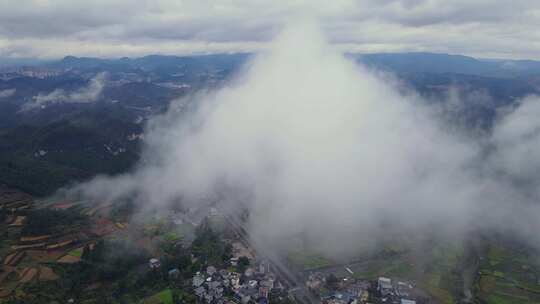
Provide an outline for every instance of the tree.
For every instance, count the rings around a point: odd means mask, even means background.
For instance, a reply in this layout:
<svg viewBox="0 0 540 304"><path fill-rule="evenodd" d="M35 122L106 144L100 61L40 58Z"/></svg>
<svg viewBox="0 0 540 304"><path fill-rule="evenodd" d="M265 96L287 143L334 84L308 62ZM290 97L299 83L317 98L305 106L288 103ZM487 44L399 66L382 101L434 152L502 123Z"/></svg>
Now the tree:
<svg viewBox="0 0 540 304"><path fill-rule="evenodd" d="M329 289L336 289L338 286L339 281L337 277L333 274L331 274L326 277L326 284Z"/></svg>
<svg viewBox="0 0 540 304"><path fill-rule="evenodd" d="M87 223L87 218L78 212L70 210L39 209L37 209L29 212L27 216L27 222L22 231L22 235L35 235L52 234L64 231L66 228Z"/></svg>
<svg viewBox="0 0 540 304"><path fill-rule="evenodd" d="M225 261L227 261L231 259L232 257L232 253L233 249L231 244L226 244L224 250L223 257L221 258Z"/></svg>
<svg viewBox="0 0 540 304"><path fill-rule="evenodd" d="M240 273L244 272L250 264L250 262L248 258L244 256L243 256L238 259L238 264L237 268Z"/></svg>
<svg viewBox="0 0 540 304"><path fill-rule="evenodd" d="M216 266L223 265L225 261L224 259L226 251L226 244L222 239L219 234L212 230L209 225L204 223L196 230L196 237L192 244L191 249L193 253L203 264L216 265Z"/></svg>

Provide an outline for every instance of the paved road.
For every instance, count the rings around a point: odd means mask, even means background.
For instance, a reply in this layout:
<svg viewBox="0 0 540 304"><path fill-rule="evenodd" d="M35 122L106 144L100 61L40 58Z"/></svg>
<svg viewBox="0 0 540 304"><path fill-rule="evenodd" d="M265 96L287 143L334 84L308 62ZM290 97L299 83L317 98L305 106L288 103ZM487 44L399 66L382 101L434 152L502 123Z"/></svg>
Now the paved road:
<svg viewBox="0 0 540 304"><path fill-rule="evenodd" d="M297 274L291 271L282 261L279 257L272 253L259 251L255 253L259 258L269 262L272 268L281 280L285 286L289 289L289 293L295 297L299 303L318 303L319 301L305 286L302 274ZM222 213L230 226L239 236L241 241L247 246L253 249L260 248L249 236L248 232L245 230L241 221L236 215L230 214Z"/></svg>

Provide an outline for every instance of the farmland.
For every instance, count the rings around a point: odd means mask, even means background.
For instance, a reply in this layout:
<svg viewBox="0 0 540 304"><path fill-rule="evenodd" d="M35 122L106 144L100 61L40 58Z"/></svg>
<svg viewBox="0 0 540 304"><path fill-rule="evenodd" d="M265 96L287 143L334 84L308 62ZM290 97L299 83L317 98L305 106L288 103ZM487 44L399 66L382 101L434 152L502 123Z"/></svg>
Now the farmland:
<svg viewBox="0 0 540 304"><path fill-rule="evenodd" d="M482 258L479 271L479 278L475 287L477 291L477 298L488 303L504 304L523 303L540 303L540 261L538 255L531 254L532 250L510 243L492 242L487 246L485 256Z"/></svg>
<svg viewBox="0 0 540 304"><path fill-rule="evenodd" d="M0 300L10 304L12 299L24 299L25 303L45 303L73 298L85 303L104 303L115 300L131 303L155 304L176 302L195 303L196 299L191 288L191 279L194 274L211 265L232 271L237 269L246 270L247 265L230 266L228 259L232 257L253 260L257 254L245 241L237 238L238 231L226 231L227 224L223 217L212 215L194 224L193 218L181 213L163 214L151 214L143 219L130 217L134 209L128 205L116 206L105 202L73 201L35 201L28 195L4 188L4 205L11 206L15 199L17 208L3 211L1 226L5 236L0 242L0 253L3 259L0 275ZM540 303L540 259L533 248L526 248L516 242L479 238L429 238L422 236L410 237L397 234L376 240L374 245L352 257L330 259L322 252L298 246L284 254L284 261L289 268L306 278L315 272L360 281L374 282L379 276L414 284L416 299L429 299L430 303L454 303L468 297L477 303L488 304ZM148 262L154 257L159 257L160 265L156 270L149 267ZM325 285L318 294L328 293L330 289ZM167 271L178 269L178 274L171 277ZM224 234L217 233L221 229L225 229Z"/></svg>
<svg viewBox="0 0 540 304"><path fill-rule="evenodd" d="M133 209L100 202L76 201L66 201L56 202L52 200L36 202L30 196L12 189L4 189L0 193L0 198L7 197L4 204L11 206L13 199L25 198L24 204L28 208L14 209L2 213L1 227L5 237L0 242L0 254L2 258L2 267L0 273L0 303L10 303L17 298L25 303L46 303L59 300L64 302L74 297L84 303L103 303L113 299L119 299L131 303L173 303L173 298L194 302L193 296L182 291L193 273L203 266L200 261L211 261L217 265L224 264L225 250L230 250L218 235L207 229L198 229L189 222L170 217L154 216L143 221L131 220L130 216ZM160 257L160 269L153 271L147 266L151 257ZM173 279L169 279L167 271L177 267L183 270ZM196 245L191 250L190 245L194 239ZM18 202L19 207L24 205Z"/></svg>

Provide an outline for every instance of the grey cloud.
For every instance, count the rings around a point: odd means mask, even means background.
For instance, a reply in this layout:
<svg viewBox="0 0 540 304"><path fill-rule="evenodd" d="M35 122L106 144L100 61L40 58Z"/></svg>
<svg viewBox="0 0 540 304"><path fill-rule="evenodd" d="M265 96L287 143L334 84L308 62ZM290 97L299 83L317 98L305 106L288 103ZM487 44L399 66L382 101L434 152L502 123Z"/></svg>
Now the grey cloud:
<svg viewBox="0 0 540 304"><path fill-rule="evenodd" d="M146 6L142 2L136 6L132 5L132 1L123 1L119 0L111 1L94 1L90 2L70 1L29 1L21 1L15 5L7 1L0 1L0 34L10 37L61 37L66 35L70 35L89 30L95 30L99 31L108 26L116 24L121 20L124 22L132 15L145 10Z"/></svg>
<svg viewBox="0 0 540 304"><path fill-rule="evenodd" d="M540 8L537 2L527 0L507 1L502 1L496 4L489 0L463 1L449 1L429 0L407 1L397 0L395 1L389 1L384 5L378 8L377 14L387 19L404 25L421 26L437 24L485 23L493 25L496 22L514 22L518 20L522 20L531 10Z"/></svg>
<svg viewBox="0 0 540 304"><path fill-rule="evenodd" d="M185 40L208 41L218 42L239 41L268 41L275 33L275 25L264 23L251 22L235 18L231 20L227 19L197 20L172 20L165 22L160 22L145 24L136 24L123 29L122 35L129 39L137 39L141 37L150 37L155 40Z"/></svg>
<svg viewBox="0 0 540 304"><path fill-rule="evenodd" d="M98 44L107 46L98 55L111 56L140 55L132 50L141 45L146 48L145 54L160 52L161 46L173 43L188 46L198 44L196 52L205 52L204 43L220 44L219 50L236 51L228 44L243 45L247 51L253 43L267 41L287 22L309 14L319 16L327 29L329 36L337 43L349 43L357 50L391 51L416 49L438 51L450 50L457 53L474 54L507 57L525 57L540 58L537 46L525 43L537 41L536 28L540 26L540 2L532 0L500 1L495 4L489 0L458 0L454 1L434 0L413 0L355 1L351 0L317 1L298 0L258 1L238 0L225 2L208 0L168 1L138 1L136 6L131 1L116 0L112 1L25 1L15 6L6 1L0 3L0 56L20 56L27 53L37 56L61 57L65 55L65 44L73 45L80 44L80 48L72 47L74 55L91 55L84 52L88 45ZM49 46L44 53L42 45Z"/></svg>

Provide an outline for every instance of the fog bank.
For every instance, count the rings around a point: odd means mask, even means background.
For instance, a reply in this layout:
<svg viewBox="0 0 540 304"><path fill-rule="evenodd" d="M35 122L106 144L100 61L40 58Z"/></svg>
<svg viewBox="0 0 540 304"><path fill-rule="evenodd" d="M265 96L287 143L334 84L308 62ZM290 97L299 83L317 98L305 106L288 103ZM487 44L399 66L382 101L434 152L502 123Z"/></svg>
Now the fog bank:
<svg viewBox="0 0 540 304"><path fill-rule="evenodd" d="M436 227L446 232L458 235L474 229L488 229L510 232L537 243L540 239L531 232L539 228L537 204L540 161L536 156L540 150L540 97L531 97L523 100L520 106L500 115L492 133L482 138L465 137L438 117L438 111L413 92L403 93L391 77L378 75L350 61L327 43L314 24L304 23L288 27L272 43L273 47L255 57L227 86L211 92L201 92L185 99L174 101L168 113L152 120L147 127L143 160L132 173L114 177L99 177L70 189L92 198L112 201L129 197L146 206L164 206L169 202L180 199L187 205L213 200L229 208L246 207L250 212L249 229L253 237L270 246L278 246L293 235L299 235L326 252L346 251L390 227L405 233L431 230Z"/></svg>

